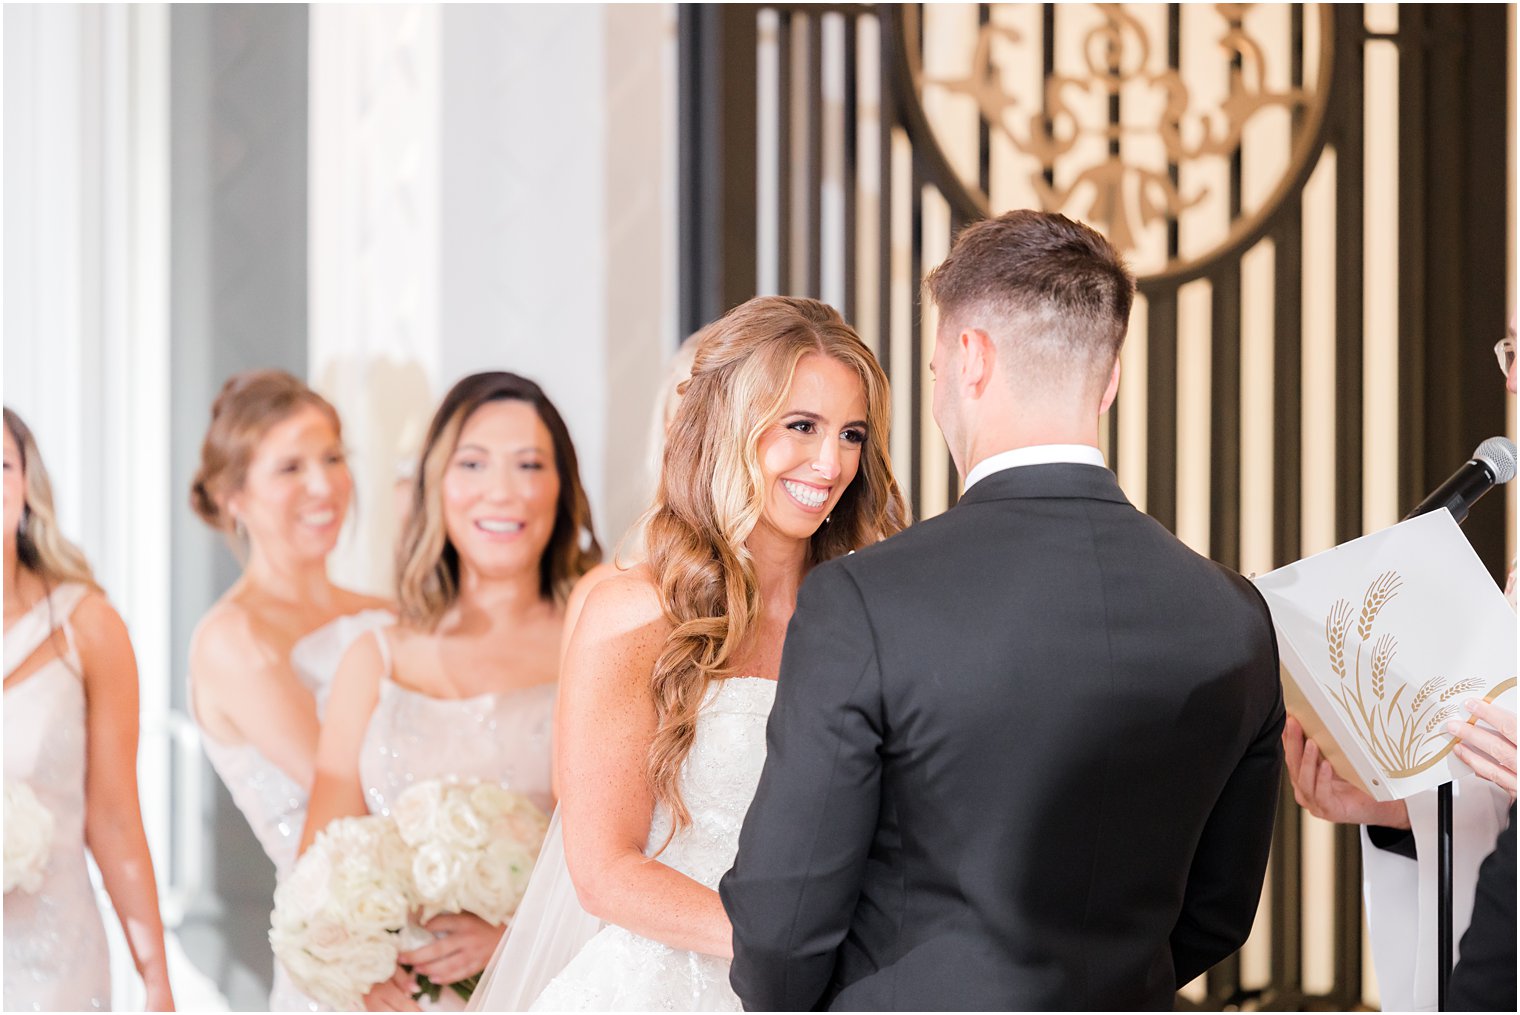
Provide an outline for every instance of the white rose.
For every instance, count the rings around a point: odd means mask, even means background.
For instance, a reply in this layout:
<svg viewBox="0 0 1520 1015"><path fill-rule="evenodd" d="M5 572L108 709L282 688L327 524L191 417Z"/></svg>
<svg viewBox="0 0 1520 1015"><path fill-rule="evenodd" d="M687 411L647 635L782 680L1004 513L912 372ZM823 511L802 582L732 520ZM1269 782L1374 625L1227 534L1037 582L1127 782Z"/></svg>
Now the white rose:
<svg viewBox="0 0 1520 1015"><path fill-rule="evenodd" d="M401 837L407 845L415 846L432 837L443 796L443 785L436 780L429 780L410 787L399 796L392 810L392 816Z"/></svg>
<svg viewBox="0 0 1520 1015"><path fill-rule="evenodd" d="M405 925L414 899L409 850L390 818L368 816L340 819L327 826L277 890L270 941L293 981L311 996L334 1008L350 1009L360 1004L363 995L377 982L392 975L397 952L393 931Z"/></svg>
<svg viewBox="0 0 1520 1015"><path fill-rule="evenodd" d="M319 961L333 964L341 961L356 939L356 935L342 919L327 918L314 921L307 925L301 939L303 949Z"/></svg>
<svg viewBox="0 0 1520 1015"><path fill-rule="evenodd" d="M361 996L376 984L392 975L396 968L398 952L394 935L386 934L358 941L349 952L346 968L350 975L362 986L359 992Z"/></svg>
<svg viewBox="0 0 1520 1015"><path fill-rule="evenodd" d="M405 925L411 906L408 896L385 886L354 899L348 910L353 926L389 930L397 930Z"/></svg>
<svg viewBox="0 0 1520 1015"><path fill-rule="evenodd" d="M488 837L488 826L472 805L468 793L455 792L446 796L440 809L437 820L436 835L438 840L455 846L477 849L484 845Z"/></svg>
<svg viewBox="0 0 1520 1015"><path fill-rule="evenodd" d="M521 849L508 842L497 842L490 846L466 879L463 897L464 908L493 924L503 924L515 911L525 888L532 861Z"/></svg>
<svg viewBox="0 0 1520 1015"><path fill-rule="evenodd" d="M323 849L311 849L299 858L294 868L282 879L275 893L276 910L285 912L290 919L308 918L319 911L327 903L332 887L332 865L327 851Z"/></svg>
<svg viewBox="0 0 1520 1015"><path fill-rule="evenodd" d="M54 831L54 818L25 782L6 780L4 784L4 837L3 870L4 893L19 887L25 892L34 893L41 888L50 855Z"/></svg>
<svg viewBox="0 0 1520 1015"><path fill-rule="evenodd" d="M270 938L274 953L294 983L309 995L330 1007L342 1010L350 1009L357 1004L367 985L361 988L347 972L347 960L353 941L341 924L327 921L308 927L302 927L293 932L277 927L271 931Z"/></svg>
<svg viewBox="0 0 1520 1015"><path fill-rule="evenodd" d="M418 898L433 912L448 911L464 868L463 858L459 852L439 843L428 843L417 850L413 861L412 872Z"/></svg>
<svg viewBox="0 0 1520 1015"><path fill-rule="evenodd" d="M515 795L499 784L492 782L481 782L469 787L469 799L472 807L489 823L512 809L515 801Z"/></svg>

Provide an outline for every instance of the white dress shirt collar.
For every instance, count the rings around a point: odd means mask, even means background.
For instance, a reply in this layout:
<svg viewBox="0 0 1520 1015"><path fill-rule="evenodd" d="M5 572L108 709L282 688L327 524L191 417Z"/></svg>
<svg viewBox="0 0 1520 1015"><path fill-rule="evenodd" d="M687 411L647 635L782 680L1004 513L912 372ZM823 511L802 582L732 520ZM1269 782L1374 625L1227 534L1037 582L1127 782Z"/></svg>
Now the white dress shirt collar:
<svg viewBox="0 0 1520 1015"><path fill-rule="evenodd" d="M966 478L962 494L968 491L979 481L995 473L1016 467L1041 464L1068 463L1093 465L1106 468L1106 463L1101 451L1094 446L1082 444L1052 444L1018 448L992 455L977 463Z"/></svg>

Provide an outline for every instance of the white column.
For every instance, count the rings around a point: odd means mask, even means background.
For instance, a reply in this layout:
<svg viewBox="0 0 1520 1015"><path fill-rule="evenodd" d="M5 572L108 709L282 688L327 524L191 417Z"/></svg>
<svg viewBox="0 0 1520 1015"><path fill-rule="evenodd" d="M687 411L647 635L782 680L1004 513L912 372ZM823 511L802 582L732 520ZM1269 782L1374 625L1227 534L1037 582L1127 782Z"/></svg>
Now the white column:
<svg viewBox="0 0 1520 1015"><path fill-rule="evenodd" d="M335 556L335 579L381 592L389 591L396 524L394 482L397 463L414 454L438 398L460 377L479 370L508 369L540 382L570 426L603 542L611 547L643 506L645 439L664 360L674 348L674 8L670 6L317 6L312 7L310 378L339 407L352 450L360 505L354 533Z"/></svg>
<svg viewBox="0 0 1520 1015"><path fill-rule="evenodd" d="M439 261L440 7L422 6L316 5L310 7L310 288L309 380L339 408L356 480L357 510L332 567L336 581L383 592L389 584L392 535L396 522L391 486L403 442L426 425L440 371Z"/></svg>
<svg viewBox="0 0 1520 1015"><path fill-rule="evenodd" d="M86 553L102 586L129 626L139 669L142 733L138 767L143 815L171 927L178 917L170 868L194 871L193 857L184 852L198 830L193 812L182 835L175 832L169 763L183 719L170 709L169 465L168 374L168 20L164 5L15 5L4 13L4 89L6 140L4 151L4 397L34 431L51 476L60 526ZM112 964L119 1003L141 995L129 958L117 953Z"/></svg>

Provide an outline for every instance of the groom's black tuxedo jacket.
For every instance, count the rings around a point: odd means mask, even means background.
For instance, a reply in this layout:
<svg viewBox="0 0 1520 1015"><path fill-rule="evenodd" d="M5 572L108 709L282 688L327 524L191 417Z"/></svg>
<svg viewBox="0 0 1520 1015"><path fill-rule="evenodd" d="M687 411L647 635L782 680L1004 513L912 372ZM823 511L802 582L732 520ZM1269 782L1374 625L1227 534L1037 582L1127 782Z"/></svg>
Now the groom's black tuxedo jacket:
<svg viewBox="0 0 1520 1015"><path fill-rule="evenodd" d="M819 567L804 583L788 633L768 738L768 759L721 894L734 926L733 985L748 1009L1170 1009L1175 989L1237 949L1250 930L1262 884L1279 785L1283 710L1273 629L1263 600L1242 577L1198 555L1128 503L1108 469L1052 463L997 472L973 487L954 508L879 545Z"/></svg>

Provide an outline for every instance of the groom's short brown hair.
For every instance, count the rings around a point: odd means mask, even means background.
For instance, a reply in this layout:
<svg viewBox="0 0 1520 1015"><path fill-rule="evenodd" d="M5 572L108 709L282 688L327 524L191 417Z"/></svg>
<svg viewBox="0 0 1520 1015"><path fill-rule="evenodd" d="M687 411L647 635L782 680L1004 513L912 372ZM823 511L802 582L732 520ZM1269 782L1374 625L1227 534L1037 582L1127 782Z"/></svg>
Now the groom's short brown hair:
<svg viewBox="0 0 1520 1015"><path fill-rule="evenodd" d="M1010 344L1010 359L1042 375L1084 373L1089 381L1105 383L1124 338L1135 291L1135 277L1117 250L1099 232L1057 213L1017 210L969 226L957 236L950 253L923 281L924 295L937 306L942 327L983 329L1003 347Z"/></svg>

